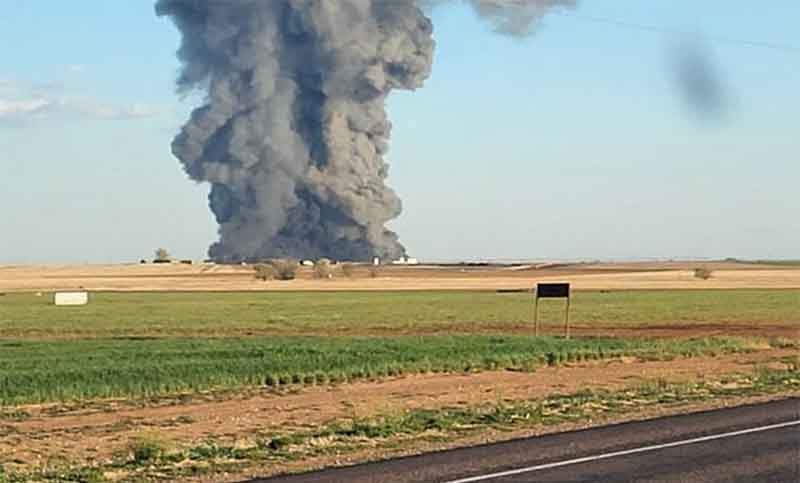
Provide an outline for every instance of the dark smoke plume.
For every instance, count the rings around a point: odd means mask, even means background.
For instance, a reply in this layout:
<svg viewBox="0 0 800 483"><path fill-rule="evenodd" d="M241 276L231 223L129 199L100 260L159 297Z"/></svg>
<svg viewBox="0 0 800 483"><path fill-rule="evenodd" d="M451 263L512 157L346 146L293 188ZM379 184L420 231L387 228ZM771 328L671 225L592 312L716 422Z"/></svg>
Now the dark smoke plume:
<svg viewBox="0 0 800 483"><path fill-rule="evenodd" d="M171 148L193 180L211 183L210 206L220 226L220 240L208 250L214 260L227 261L282 257L365 260L375 256L395 258L406 253L395 234L384 227L401 213L401 201L385 183L389 168L385 160L391 128L385 109L386 98L393 89L417 89L430 76L434 50L433 27L423 10L443 0L157 0L156 14L171 17L183 35L178 55L184 66L177 82L182 93L197 88L207 93L205 105L195 110ZM526 34L552 6L572 6L575 0L467 0L501 32L516 35Z"/></svg>

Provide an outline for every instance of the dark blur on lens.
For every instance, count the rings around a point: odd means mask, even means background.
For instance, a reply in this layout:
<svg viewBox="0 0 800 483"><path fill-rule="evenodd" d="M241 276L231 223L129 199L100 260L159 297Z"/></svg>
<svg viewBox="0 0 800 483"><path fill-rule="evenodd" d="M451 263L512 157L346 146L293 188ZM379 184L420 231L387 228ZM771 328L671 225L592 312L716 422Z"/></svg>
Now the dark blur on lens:
<svg viewBox="0 0 800 483"><path fill-rule="evenodd" d="M709 47L704 44L700 39L685 40L675 48L673 66L676 83L680 93L692 113L703 120L721 120L728 110L728 93L726 89L716 61Z"/></svg>

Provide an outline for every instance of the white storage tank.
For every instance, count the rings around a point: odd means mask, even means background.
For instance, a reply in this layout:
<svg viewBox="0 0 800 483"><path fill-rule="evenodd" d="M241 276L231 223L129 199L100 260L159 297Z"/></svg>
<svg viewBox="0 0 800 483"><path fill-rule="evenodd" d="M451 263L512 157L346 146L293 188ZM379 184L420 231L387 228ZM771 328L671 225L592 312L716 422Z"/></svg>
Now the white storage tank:
<svg viewBox="0 0 800 483"><path fill-rule="evenodd" d="M89 301L89 293L84 291L85 292L59 292L55 293L54 300L56 306L78 306L87 305Z"/></svg>

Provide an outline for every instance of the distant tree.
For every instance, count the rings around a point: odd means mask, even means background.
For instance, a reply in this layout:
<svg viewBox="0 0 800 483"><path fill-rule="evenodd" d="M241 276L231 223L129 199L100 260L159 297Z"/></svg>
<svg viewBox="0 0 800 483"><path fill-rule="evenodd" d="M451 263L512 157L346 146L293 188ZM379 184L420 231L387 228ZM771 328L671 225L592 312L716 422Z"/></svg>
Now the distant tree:
<svg viewBox="0 0 800 483"><path fill-rule="evenodd" d="M274 279L276 276L277 270L270 264L265 264L257 264L254 266L255 276L256 280L266 281Z"/></svg>
<svg viewBox="0 0 800 483"><path fill-rule="evenodd" d="M706 280L710 279L712 276L712 270L706 267L699 267L694 269L694 277L699 279Z"/></svg>
<svg viewBox="0 0 800 483"><path fill-rule="evenodd" d="M332 264L330 260L326 258L322 258L317 261L314 265L313 270L314 277L318 279L325 279L332 278L333 272Z"/></svg>
<svg viewBox="0 0 800 483"><path fill-rule="evenodd" d="M167 263L171 261L171 256L167 250L163 248L158 248L155 252L155 257L154 261L157 263Z"/></svg>
<svg viewBox="0 0 800 483"><path fill-rule="evenodd" d="M342 274L344 277L351 278L354 274L355 268L353 264L351 263L346 263L348 262L340 264Z"/></svg>
<svg viewBox="0 0 800 483"><path fill-rule="evenodd" d="M269 264L275 269L275 278L278 280L286 281L295 279L300 264L294 260L274 260Z"/></svg>

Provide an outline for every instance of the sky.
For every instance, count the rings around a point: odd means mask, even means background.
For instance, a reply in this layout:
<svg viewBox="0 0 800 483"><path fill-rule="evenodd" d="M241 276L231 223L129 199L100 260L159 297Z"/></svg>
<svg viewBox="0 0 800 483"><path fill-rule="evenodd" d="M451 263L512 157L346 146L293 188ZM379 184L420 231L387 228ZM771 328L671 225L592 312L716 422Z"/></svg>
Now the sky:
<svg viewBox="0 0 800 483"><path fill-rule="evenodd" d="M388 106L394 127L388 181L404 201L404 214L391 223L412 255L425 260L538 259L800 258L800 144L797 115L800 110L800 2L788 0L765 2L734 0L581 0L577 9L549 15L534 35L521 39L497 35L468 8L456 1L432 11L438 50L433 75L422 90L393 93ZM201 97L176 95L178 32L168 20L155 17L152 0L57 2L50 0L0 0L2 11L12 13L0 19L0 185L0 263L102 263L135 261L164 246L176 257L202 259L217 230L207 204L208 187L189 181L170 152L170 142ZM725 102L722 110L709 116L690 107L675 70L678 48L699 35L719 79Z"/></svg>

